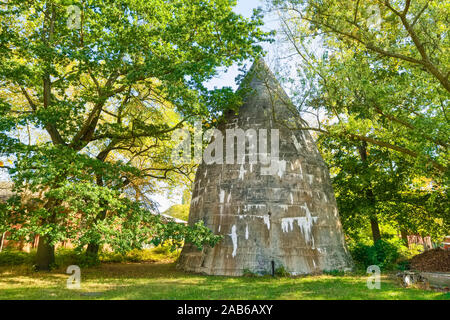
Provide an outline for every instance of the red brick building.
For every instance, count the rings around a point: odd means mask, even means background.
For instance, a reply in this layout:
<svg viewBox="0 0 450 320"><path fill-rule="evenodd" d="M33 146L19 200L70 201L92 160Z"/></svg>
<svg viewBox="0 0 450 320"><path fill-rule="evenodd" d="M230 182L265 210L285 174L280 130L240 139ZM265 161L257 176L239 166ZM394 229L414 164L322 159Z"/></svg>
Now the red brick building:
<svg viewBox="0 0 450 320"><path fill-rule="evenodd" d="M450 236L446 236L444 240L444 249L450 250L448 249L450 249Z"/></svg>

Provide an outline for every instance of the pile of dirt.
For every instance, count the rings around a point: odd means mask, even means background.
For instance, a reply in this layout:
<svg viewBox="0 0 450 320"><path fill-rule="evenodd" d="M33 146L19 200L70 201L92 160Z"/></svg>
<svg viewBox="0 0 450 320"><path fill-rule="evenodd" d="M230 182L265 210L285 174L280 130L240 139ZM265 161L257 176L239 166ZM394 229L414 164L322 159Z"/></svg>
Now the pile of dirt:
<svg viewBox="0 0 450 320"><path fill-rule="evenodd" d="M437 249L430 250L416 256L411 259L411 269L424 272L450 272L450 250L445 250L441 248L435 248Z"/></svg>

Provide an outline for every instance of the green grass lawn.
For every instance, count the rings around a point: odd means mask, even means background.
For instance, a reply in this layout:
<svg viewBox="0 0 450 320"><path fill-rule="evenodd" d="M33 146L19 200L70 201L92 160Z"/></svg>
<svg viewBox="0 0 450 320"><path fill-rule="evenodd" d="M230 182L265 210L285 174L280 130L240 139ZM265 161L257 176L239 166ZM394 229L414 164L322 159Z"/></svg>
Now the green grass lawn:
<svg viewBox="0 0 450 320"><path fill-rule="evenodd" d="M32 271L29 267L20 266L16 267L0 267L0 299L156 299L222 299L226 300L241 299L286 299L290 300L301 299L450 299L450 294L410 288L406 289L399 286L395 281L383 276L380 290L369 290L366 286L366 276L331 276L327 275L289 278L255 277L217 277L189 274L176 270L174 263L136 263L134 264L103 264L98 267L82 269L82 288L78 290L66 290L66 280L68 276L62 270L49 273L41 272L37 273ZM99 295L89 295L95 292Z"/></svg>

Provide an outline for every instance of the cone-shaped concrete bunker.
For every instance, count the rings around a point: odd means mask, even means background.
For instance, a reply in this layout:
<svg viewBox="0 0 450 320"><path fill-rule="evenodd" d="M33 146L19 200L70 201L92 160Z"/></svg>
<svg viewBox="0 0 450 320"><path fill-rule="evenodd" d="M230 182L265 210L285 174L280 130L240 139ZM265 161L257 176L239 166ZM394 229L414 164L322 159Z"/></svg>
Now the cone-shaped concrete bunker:
<svg viewBox="0 0 450 320"><path fill-rule="evenodd" d="M346 248L336 202L327 168L308 130L301 130L306 124L292 105L288 97L263 60L259 59L254 64L243 83L249 91L237 115L229 114L225 125L219 128L223 135L224 147L223 164L201 164L197 171L191 204L189 220L190 225L202 220L213 232L224 236L223 240L213 248L207 247L200 251L189 243L183 248L178 265L181 269L213 275L241 276L246 271L261 274L270 274L282 267L292 275L316 273L325 270L346 270L351 268L351 259ZM230 142L227 135L233 129L242 129L245 133L245 159L234 156L235 164L226 164L227 146ZM238 154L239 146L238 139L231 139L235 143L233 148Z"/></svg>

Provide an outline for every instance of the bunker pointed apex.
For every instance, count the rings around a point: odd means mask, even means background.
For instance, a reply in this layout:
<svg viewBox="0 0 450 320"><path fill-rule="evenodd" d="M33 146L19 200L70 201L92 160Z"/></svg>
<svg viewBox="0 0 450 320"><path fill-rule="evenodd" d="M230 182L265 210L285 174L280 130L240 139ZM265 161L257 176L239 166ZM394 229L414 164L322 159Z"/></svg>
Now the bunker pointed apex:
<svg viewBox="0 0 450 320"><path fill-rule="evenodd" d="M247 76L251 76L253 72L254 73L261 73L265 74L274 79L276 78L265 61L264 58L260 57L259 57L255 59L255 60L247 75Z"/></svg>
<svg viewBox="0 0 450 320"><path fill-rule="evenodd" d="M255 61L239 89L250 88L237 115L230 113L227 117L225 125L219 128L225 138L230 131L242 130L246 132L244 143L245 154L244 163L202 164L198 168L194 185L189 220L190 226L201 220L216 234L223 235L223 240L213 248L206 247L201 251L187 242L182 252L177 266L183 270L214 275L242 276L245 269L258 274L270 274L281 266L292 275L318 273L325 270L348 270L352 268L352 263L346 246L328 170L309 132L302 129L305 123L272 72L261 57ZM268 161L250 161L255 145L251 145L250 133L258 136L257 153L260 160L264 154Z"/></svg>
<svg viewBox="0 0 450 320"><path fill-rule="evenodd" d="M266 90L272 88L278 90L284 91L273 73L262 57L258 57L253 64L244 78L242 85L239 89L247 86L253 89L260 89L264 85Z"/></svg>

